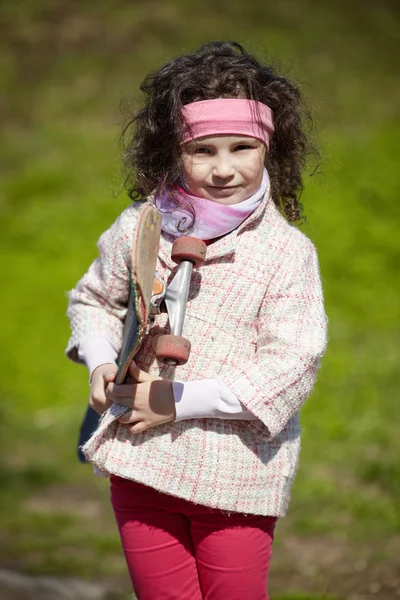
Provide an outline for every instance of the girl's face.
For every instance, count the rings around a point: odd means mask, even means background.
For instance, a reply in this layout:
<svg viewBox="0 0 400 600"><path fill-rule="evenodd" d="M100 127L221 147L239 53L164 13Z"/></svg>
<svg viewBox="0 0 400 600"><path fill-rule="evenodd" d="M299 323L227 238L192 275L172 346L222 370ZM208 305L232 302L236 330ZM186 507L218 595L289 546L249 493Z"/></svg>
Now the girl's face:
<svg viewBox="0 0 400 600"><path fill-rule="evenodd" d="M254 194L260 187L262 181L266 148L262 142L254 138L241 135L216 135L195 139L186 143L183 148L183 177L185 185L192 194L222 204L230 205L240 203Z"/></svg>

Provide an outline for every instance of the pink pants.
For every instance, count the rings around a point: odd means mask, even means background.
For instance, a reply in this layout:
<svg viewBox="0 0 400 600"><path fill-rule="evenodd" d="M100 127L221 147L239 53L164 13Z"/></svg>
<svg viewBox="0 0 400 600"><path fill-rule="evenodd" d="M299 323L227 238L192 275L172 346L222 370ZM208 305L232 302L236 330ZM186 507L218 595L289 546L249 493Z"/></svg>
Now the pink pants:
<svg viewBox="0 0 400 600"><path fill-rule="evenodd" d="M135 592L138 600L268 600L267 581L276 518L225 512L192 503L160 492L135 482L111 476L111 499L119 529L123 548Z"/></svg>

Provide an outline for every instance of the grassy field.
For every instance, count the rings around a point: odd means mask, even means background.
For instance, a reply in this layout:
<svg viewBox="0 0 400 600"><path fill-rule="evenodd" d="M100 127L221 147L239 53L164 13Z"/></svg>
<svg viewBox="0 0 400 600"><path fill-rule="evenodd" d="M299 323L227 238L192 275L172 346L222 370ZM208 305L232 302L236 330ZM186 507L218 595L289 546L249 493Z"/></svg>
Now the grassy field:
<svg viewBox="0 0 400 600"><path fill-rule="evenodd" d="M399 135L398 40L399 20L395 2L288 0L273 3L178 0L117 1L107 2L60 0L5 2L1 24L0 79L6 93L0 105L3 176L0 204L2 221L0 244L2 256L0 422L0 566L28 572L80 577L107 582L127 596L129 586L108 501L107 482L93 478L91 469L76 463L75 442L87 395L87 372L64 359L63 353L69 333L65 295L96 255L95 241L129 201L121 188L119 157L119 101L123 97L141 101L136 88L146 73L173 55L211 39L235 39L259 54L265 51L300 83L316 112L322 162L319 174L305 179L303 199L308 219L304 229L318 246L330 324L330 344L315 391L303 412L303 452L289 514L278 526L270 583L272 600L334 600L393 599L400 588L400 478L398 428L399 264L399 179L396 158Z"/></svg>

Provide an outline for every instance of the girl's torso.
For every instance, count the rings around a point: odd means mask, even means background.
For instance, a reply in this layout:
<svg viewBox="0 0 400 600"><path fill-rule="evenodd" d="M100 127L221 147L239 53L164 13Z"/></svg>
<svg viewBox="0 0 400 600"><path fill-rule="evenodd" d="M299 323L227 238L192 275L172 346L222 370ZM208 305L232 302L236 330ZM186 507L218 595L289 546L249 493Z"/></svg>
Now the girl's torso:
<svg viewBox="0 0 400 600"><path fill-rule="evenodd" d="M200 504L239 512L280 516L285 513L289 499L289 492L298 461L300 426L297 412L290 418L281 432L271 440L268 430L261 421L241 421L214 419L197 419L171 423L134 435L129 432L129 428L116 420L118 414L111 411L103 418L101 426L86 447L87 456L101 471L132 479L162 491ZM259 310L275 277L282 276L282 263L295 252L298 240L307 239L299 231L288 224L269 199L239 229L209 245L205 265L193 273L187 307L183 335L191 341L191 355L187 364L179 367L157 366L151 342L156 335L168 332L166 314L158 315L150 326L143 345L135 360L143 370L166 378L185 381L209 378L232 371L253 360L256 354L259 329ZM176 268L170 257L173 238L163 234L157 264L157 271L166 281L170 280ZM132 209L132 226L135 219L136 208Z"/></svg>

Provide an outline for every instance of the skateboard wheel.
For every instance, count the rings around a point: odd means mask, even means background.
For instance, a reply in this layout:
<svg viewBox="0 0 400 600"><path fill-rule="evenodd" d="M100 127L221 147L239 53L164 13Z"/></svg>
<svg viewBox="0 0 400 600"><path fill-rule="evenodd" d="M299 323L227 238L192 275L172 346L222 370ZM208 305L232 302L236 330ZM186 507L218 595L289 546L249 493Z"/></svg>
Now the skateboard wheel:
<svg viewBox="0 0 400 600"><path fill-rule="evenodd" d="M163 364L172 365L183 365L188 361L190 353L191 344L185 337L168 334L170 335L160 335L156 337L153 344L157 360Z"/></svg>
<svg viewBox="0 0 400 600"><path fill-rule="evenodd" d="M200 267L204 264L206 256L206 245L204 241L194 237L187 236L177 237L173 244L171 255L173 261L178 264L184 260L188 260L192 262L195 267Z"/></svg>

